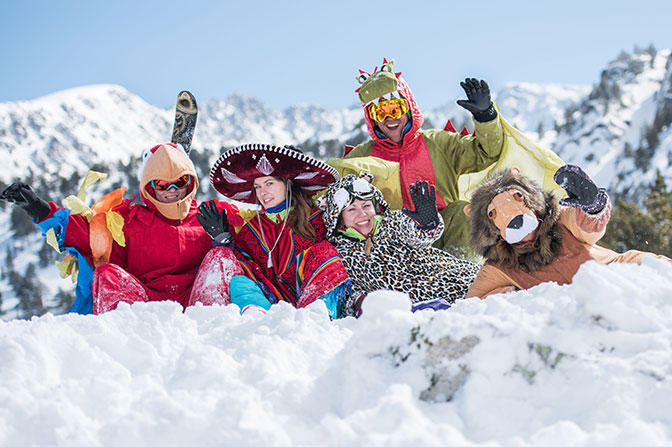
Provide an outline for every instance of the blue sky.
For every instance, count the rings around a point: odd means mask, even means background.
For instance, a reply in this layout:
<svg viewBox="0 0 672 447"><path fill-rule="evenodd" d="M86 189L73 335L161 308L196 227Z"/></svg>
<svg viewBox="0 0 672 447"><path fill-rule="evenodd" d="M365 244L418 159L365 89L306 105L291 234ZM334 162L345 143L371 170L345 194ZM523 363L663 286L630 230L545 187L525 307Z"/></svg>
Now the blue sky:
<svg viewBox="0 0 672 447"><path fill-rule="evenodd" d="M171 108L180 89L190 89L200 101L238 93L257 98L276 110L303 102L330 108L348 107L356 102L357 69L370 71L386 57L396 59L395 71L402 71L422 107L440 106L462 93L458 83L466 76L487 79L494 92L510 81L592 84L598 81L601 70L622 51L653 44L657 49L672 48L672 1L574 1L549 2L531 1L338 1L141 1L67 1L3 0L0 17L0 40L2 44L2 62L0 72L0 102L32 99L59 90L82 85L105 83L119 84L153 104Z"/></svg>

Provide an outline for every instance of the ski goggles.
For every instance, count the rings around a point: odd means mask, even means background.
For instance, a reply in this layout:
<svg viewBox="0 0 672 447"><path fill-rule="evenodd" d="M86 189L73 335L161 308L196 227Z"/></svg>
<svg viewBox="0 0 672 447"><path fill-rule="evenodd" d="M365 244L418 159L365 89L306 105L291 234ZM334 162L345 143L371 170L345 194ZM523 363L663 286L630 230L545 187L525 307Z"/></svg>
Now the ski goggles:
<svg viewBox="0 0 672 447"><path fill-rule="evenodd" d="M151 185L155 190L162 191L168 190L172 188L178 189L182 189L190 185L191 181L191 175L185 175L173 181L157 180L152 180Z"/></svg>
<svg viewBox="0 0 672 447"><path fill-rule="evenodd" d="M394 119L399 119L409 110L407 101L402 98L397 98L393 99L381 101L377 104L372 104L368 106L368 111L370 118L378 122L383 122L388 116Z"/></svg>

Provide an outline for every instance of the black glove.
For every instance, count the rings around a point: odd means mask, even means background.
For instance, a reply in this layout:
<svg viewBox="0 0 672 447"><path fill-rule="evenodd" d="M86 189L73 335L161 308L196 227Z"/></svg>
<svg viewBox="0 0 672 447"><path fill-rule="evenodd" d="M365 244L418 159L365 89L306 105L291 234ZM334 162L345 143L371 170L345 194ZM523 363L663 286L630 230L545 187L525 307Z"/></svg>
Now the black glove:
<svg viewBox="0 0 672 447"><path fill-rule="evenodd" d="M42 221L50 212L50 208L48 202L38 197L33 191L29 185L21 182L16 182L5 189L0 196L0 200L5 200L14 203L25 210L35 221Z"/></svg>
<svg viewBox="0 0 672 447"><path fill-rule="evenodd" d="M607 203L608 197L604 188L598 188L590 178L579 166L573 165L566 165L559 168L554 175L554 181L567 192L568 197L560 200L561 205L579 208L590 214L596 214L602 211L605 207Z"/></svg>
<svg viewBox="0 0 672 447"><path fill-rule="evenodd" d="M232 237L229 231L229 227L225 209L220 213L217 209L214 199L199 205L196 215L197 219L204 229L211 237L214 241L228 246L232 242Z"/></svg>
<svg viewBox="0 0 672 447"><path fill-rule="evenodd" d="M415 212L405 208L401 211L411 218L416 221L421 230L426 231L434 229L438 226L440 221L436 205L436 194L434 186L429 186L428 182L424 181L417 181L415 185L410 185L409 189L412 201L415 207Z"/></svg>
<svg viewBox="0 0 672 447"><path fill-rule="evenodd" d="M471 112L475 120L482 122L490 121L496 118L497 113L491 100L490 90L486 81L482 80L480 81L474 78L467 78L465 81L460 83L467 96L468 100L458 100L457 104Z"/></svg>

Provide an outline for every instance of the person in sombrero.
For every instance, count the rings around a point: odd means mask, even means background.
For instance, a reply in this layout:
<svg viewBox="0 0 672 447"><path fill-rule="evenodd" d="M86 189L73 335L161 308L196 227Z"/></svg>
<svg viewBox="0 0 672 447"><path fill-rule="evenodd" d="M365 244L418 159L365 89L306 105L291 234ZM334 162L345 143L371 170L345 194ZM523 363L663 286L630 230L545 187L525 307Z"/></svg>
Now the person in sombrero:
<svg viewBox="0 0 672 447"><path fill-rule="evenodd" d="M205 230L216 242L231 246L246 275L236 276L231 281L231 302L240 306L242 311L250 305L266 309L280 301L286 301L300 309L320 299L324 301L332 319L342 315L342 306L351 289L350 281L335 248L325 240L326 231L321 210L314 205L312 196L339 178L335 169L291 146L280 147L268 144L247 144L225 151L215 163L210 172L211 185L228 199L261 206L255 216L242 226L238 232L231 231L226 212L218 211L213 202L200 205L198 216Z"/></svg>

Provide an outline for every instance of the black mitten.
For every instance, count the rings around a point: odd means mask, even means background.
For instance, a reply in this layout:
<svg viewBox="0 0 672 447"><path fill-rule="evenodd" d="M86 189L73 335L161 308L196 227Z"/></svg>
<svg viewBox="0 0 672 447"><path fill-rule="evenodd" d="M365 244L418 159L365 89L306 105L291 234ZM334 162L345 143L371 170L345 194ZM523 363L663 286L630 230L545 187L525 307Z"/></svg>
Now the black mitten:
<svg viewBox="0 0 672 447"><path fill-rule="evenodd" d="M458 100L457 104L471 112L475 120L481 122L485 122L490 121L496 118L497 113L491 100L490 90L486 81L468 77L465 81L460 83L467 96L468 100Z"/></svg>
<svg viewBox="0 0 672 447"><path fill-rule="evenodd" d="M0 194L0 199L14 203L25 210L35 221L42 221L50 212L50 208L48 202L38 197L33 191L29 185L21 182L16 182L11 185Z"/></svg>
<svg viewBox="0 0 672 447"><path fill-rule="evenodd" d="M229 231L229 227L225 208L221 213L217 210L215 200L211 200L203 203L198 207L199 211L196 214L197 219L204 229L211 237L215 241L228 246L232 241L232 237Z"/></svg>
<svg viewBox="0 0 672 447"><path fill-rule="evenodd" d="M607 203L608 197L604 188L598 188L590 178L579 166L573 165L566 165L559 168L554 175L554 181L567 192L568 197L560 200L561 205L579 208L590 214L596 214L602 211Z"/></svg>
<svg viewBox="0 0 672 447"><path fill-rule="evenodd" d="M415 208L415 212L405 208L401 211L411 218L416 221L421 230L426 231L432 230L438 226L440 221L436 205L436 194L434 186L429 186L428 182L424 181L417 181L415 185L410 185L409 189L412 201Z"/></svg>

